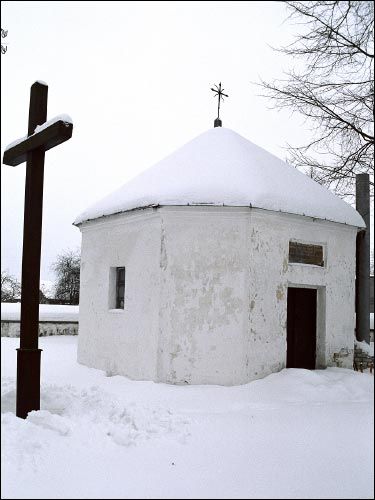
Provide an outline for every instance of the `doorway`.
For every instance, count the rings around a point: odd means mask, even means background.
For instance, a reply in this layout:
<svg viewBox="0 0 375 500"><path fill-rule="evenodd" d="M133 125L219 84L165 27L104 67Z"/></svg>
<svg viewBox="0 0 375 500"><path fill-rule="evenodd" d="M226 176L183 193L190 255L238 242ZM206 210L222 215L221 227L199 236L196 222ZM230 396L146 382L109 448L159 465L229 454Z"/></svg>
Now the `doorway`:
<svg viewBox="0 0 375 500"><path fill-rule="evenodd" d="M297 288L289 287L287 298L287 357L286 368L296 368L315 369L316 363L317 299L317 290L309 288Z"/></svg>

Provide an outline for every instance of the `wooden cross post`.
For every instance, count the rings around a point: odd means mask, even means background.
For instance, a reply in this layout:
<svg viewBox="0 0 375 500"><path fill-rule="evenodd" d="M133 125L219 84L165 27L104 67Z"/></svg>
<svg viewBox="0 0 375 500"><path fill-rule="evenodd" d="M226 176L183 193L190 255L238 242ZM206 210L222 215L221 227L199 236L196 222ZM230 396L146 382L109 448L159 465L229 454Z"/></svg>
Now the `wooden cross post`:
<svg viewBox="0 0 375 500"><path fill-rule="evenodd" d="M45 151L71 138L73 125L67 116L58 117L46 123L48 86L44 83L37 81L31 86L28 128L28 136L8 146L4 152L3 163L11 166L15 166L26 161L26 173L23 242L20 347L17 351L17 377L16 416L26 418L29 411L40 409L40 369L41 351L38 347L39 323L39 296L43 193L44 165Z"/></svg>

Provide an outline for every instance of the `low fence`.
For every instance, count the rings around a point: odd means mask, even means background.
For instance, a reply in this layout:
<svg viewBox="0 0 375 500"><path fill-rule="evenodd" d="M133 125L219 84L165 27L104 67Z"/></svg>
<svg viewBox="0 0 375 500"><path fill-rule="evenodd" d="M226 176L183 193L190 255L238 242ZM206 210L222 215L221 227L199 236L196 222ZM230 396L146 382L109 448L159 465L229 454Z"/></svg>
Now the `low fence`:
<svg viewBox="0 0 375 500"><path fill-rule="evenodd" d="M59 305L41 304L39 307L39 336L66 335L78 335L79 321L79 306ZM1 337L20 337L20 303L1 303Z"/></svg>

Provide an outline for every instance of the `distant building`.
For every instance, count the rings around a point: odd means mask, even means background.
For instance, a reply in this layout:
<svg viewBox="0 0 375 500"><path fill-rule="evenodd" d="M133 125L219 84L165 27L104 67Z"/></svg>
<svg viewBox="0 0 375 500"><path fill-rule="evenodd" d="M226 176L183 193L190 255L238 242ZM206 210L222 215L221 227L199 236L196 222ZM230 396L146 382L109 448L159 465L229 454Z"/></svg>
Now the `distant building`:
<svg viewBox="0 0 375 500"><path fill-rule="evenodd" d="M83 364L137 379L182 384L242 384L288 367L321 368L328 366L353 366L355 251L357 230L364 227L364 222L356 210L305 175L231 130L217 127L202 134L103 200L86 210L75 222L82 232L79 347L78 360Z"/></svg>

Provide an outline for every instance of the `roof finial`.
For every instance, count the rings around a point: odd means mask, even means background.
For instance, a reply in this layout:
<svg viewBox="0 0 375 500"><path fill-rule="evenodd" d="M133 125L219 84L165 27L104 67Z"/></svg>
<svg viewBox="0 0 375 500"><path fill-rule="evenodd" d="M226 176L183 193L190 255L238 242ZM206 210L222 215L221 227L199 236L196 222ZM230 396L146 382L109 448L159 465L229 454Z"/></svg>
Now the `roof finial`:
<svg viewBox="0 0 375 500"><path fill-rule="evenodd" d="M218 87L215 83L215 88L211 88L211 90L215 93L214 97L218 96L218 115L214 122L214 127L220 127L222 126L222 122L219 115L220 111L220 101L225 99L224 98L223 96L228 97L230 97L226 94L224 94L223 90L224 90L221 86L221 82L220 82Z"/></svg>

